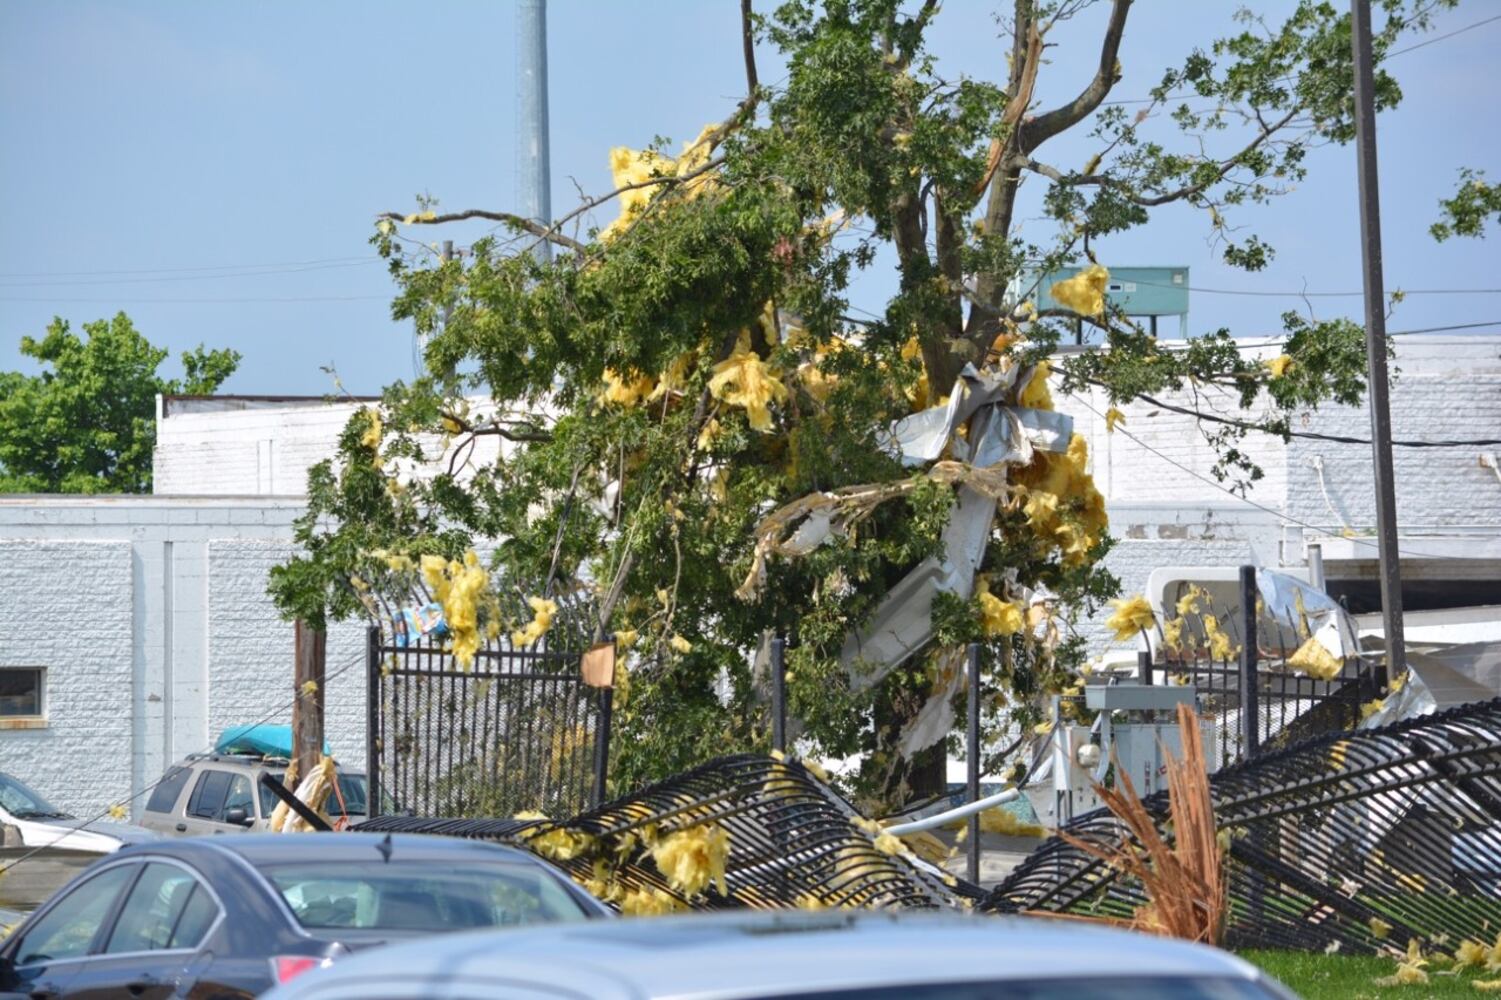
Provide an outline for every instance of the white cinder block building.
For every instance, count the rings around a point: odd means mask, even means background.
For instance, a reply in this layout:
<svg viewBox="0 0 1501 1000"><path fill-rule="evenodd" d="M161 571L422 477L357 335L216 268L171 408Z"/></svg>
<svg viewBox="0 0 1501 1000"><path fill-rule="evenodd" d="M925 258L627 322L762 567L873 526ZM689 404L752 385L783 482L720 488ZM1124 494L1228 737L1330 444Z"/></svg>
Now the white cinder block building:
<svg viewBox="0 0 1501 1000"><path fill-rule="evenodd" d="M80 814L104 808L155 779L170 760L207 746L222 727L265 717L287 722L292 694L292 627L280 619L265 592L268 568L287 556L308 466L333 453L339 432L360 401L219 396L161 401L153 497L0 497L0 597L13 625L0 648L0 766ZM1375 606L1378 597L1370 446L1298 437L1289 442L1256 435L1244 442L1266 474L1245 499L1228 494L1210 475L1213 456L1191 417L1141 402L1124 408L1126 423L1107 434L1102 396L1056 397L1090 442L1095 478L1108 501L1116 544L1107 561L1128 592L1139 591L1157 566L1256 564L1302 568L1310 542L1321 544L1329 586L1359 611ZM1501 603L1501 445L1395 449L1405 600L1411 610ZM1501 439L1501 336L1402 338L1392 399L1394 437L1406 441ZM328 732L336 755L363 762L364 685L362 624L349 622L330 631L327 692ZM1305 416L1298 431L1364 439L1371 433L1365 409L1332 406ZM1276 341L1245 341L1244 348L1263 357L1279 353ZM1207 394L1198 403L1243 417L1226 402Z"/></svg>
<svg viewBox="0 0 1501 1000"><path fill-rule="evenodd" d="M0 497L0 594L13 624L0 653L0 769L25 781L61 807L87 816L124 800L160 776L167 765L191 752L205 751L224 727L262 720L288 722L292 696L293 633L266 595L267 570L291 552L291 523L302 505L297 499L266 497ZM335 756L364 766L364 670L363 626L350 623L332 626L328 639L327 731Z"/></svg>

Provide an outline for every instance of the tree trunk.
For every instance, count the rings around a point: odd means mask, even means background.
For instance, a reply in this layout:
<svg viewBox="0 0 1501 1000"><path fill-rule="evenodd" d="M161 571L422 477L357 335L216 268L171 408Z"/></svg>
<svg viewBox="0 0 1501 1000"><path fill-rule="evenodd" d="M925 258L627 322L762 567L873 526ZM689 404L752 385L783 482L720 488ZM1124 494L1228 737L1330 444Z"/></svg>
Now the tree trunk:
<svg viewBox="0 0 1501 1000"><path fill-rule="evenodd" d="M326 655L326 632L299 620L295 623L294 640L294 700L292 716L292 732L293 754L298 766L298 774L305 778L321 761L325 739L324 720L324 690Z"/></svg>

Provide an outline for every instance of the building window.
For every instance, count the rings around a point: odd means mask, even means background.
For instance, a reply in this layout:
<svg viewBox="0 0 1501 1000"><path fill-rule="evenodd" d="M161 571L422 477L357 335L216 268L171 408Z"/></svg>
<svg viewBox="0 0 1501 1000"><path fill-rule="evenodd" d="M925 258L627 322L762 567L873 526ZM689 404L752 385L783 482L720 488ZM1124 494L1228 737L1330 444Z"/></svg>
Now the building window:
<svg viewBox="0 0 1501 1000"><path fill-rule="evenodd" d="M44 718L45 712L44 689L45 669L40 667L0 667L0 728L12 725L38 722Z"/></svg>

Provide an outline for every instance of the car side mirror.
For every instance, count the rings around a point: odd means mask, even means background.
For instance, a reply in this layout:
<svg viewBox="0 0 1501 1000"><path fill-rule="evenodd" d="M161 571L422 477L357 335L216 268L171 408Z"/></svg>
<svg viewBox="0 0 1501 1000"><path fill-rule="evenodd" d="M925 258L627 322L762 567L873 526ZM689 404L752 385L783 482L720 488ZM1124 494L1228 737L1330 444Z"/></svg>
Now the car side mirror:
<svg viewBox="0 0 1501 1000"><path fill-rule="evenodd" d="M246 809L237 807L227 810L224 816L224 822L231 824L243 826L248 826L251 822Z"/></svg>

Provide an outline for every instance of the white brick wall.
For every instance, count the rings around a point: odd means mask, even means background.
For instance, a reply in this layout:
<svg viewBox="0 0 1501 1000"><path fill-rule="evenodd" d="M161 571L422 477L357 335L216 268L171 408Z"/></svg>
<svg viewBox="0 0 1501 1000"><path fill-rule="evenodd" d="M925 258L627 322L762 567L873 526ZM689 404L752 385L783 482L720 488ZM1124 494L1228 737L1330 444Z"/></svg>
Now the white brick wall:
<svg viewBox="0 0 1501 1000"><path fill-rule="evenodd" d="M247 721L245 706L278 705L294 697L292 630L278 618L265 593L270 568L292 556L295 547L287 542L219 539L211 543L209 560L211 580L209 620L211 710L209 732ZM365 649L363 624L357 621L331 624L327 641L326 670L329 677L325 691L325 729L334 756L355 766L364 767L365 695Z"/></svg>
<svg viewBox="0 0 1501 1000"><path fill-rule="evenodd" d="M154 462L154 493L159 495L200 496L304 496L309 467L335 455L338 438L352 415L362 406L377 404L367 401L332 403L317 399L260 402L223 396L209 401L163 399L159 404ZM492 462L501 443L495 436L480 438L469 456L474 463ZM421 445L447 462L443 444L436 436L421 438ZM476 420L486 400L473 399Z"/></svg>
<svg viewBox="0 0 1501 1000"><path fill-rule="evenodd" d="M268 569L291 553L291 525L301 506L294 501L173 499L157 497L25 498L0 498L0 602L13 626L0 645L0 665L47 666L48 727L40 730L0 730L0 770L16 775L71 812L95 813L143 788L184 754L207 749L225 726L255 721L290 722L293 626L281 620L266 591ZM326 650L329 673L347 667L325 691L329 741L336 757L364 766L364 637L360 622L332 626Z"/></svg>
<svg viewBox="0 0 1501 1000"><path fill-rule="evenodd" d="M129 541L70 542L0 539L0 594L8 627L0 645L0 665L47 667L45 698L49 727L35 730L0 730L0 769L25 781L60 806L71 810L102 809L123 798L130 786L132 763L132 551Z"/></svg>

